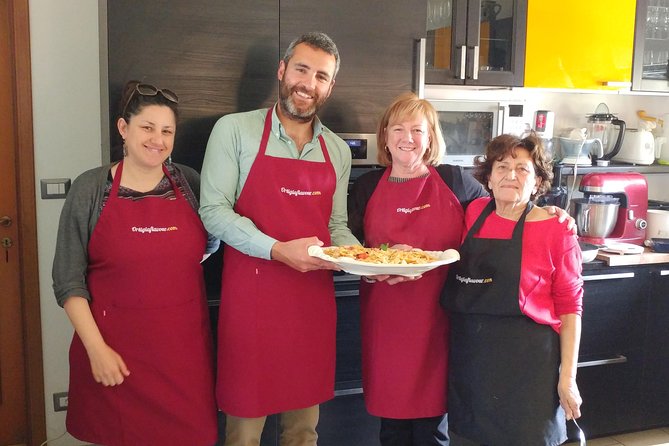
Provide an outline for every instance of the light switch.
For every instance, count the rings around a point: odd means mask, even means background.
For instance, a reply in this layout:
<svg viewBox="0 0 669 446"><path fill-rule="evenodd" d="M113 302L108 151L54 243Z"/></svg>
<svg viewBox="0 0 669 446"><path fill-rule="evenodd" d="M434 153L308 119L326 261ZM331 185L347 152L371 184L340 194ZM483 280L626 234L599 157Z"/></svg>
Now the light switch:
<svg viewBox="0 0 669 446"><path fill-rule="evenodd" d="M55 178L53 179L44 179L40 180L41 198L44 199L56 199L65 198L70 187L71 183L71 179L67 178Z"/></svg>

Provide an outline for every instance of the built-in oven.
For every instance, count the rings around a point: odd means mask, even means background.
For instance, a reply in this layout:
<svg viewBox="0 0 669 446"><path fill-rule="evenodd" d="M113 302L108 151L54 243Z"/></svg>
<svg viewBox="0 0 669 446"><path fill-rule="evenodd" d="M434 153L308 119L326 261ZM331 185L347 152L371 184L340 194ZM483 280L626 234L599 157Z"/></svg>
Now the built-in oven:
<svg viewBox="0 0 669 446"><path fill-rule="evenodd" d="M378 151L376 134L370 133L338 133L338 136L342 138L348 145L351 151L352 161L352 165L354 168L360 166L370 166L377 165L378 161L377 156Z"/></svg>
<svg viewBox="0 0 669 446"><path fill-rule="evenodd" d="M362 393L362 373L361 356L360 323L359 288L360 277L338 271L334 276L335 295L337 307L337 337L335 383L335 395L338 396Z"/></svg>

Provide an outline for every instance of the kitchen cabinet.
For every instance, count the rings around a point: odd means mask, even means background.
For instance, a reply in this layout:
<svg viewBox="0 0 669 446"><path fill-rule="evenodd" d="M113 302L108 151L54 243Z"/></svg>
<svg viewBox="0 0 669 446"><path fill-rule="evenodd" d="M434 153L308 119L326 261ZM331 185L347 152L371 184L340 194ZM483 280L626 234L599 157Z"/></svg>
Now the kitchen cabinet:
<svg viewBox="0 0 669 446"><path fill-rule="evenodd" d="M632 79L632 63L634 35L635 0L621 0L614 2L606 0L566 0L560 1L528 0L527 29L525 56L525 87L581 89L618 89L622 87L629 87Z"/></svg>
<svg viewBox="0 0 669 446"><path fill-rule="evenodd" d="M425 82L429 84L472 85L491 86L523 86L523 75L527 0L428 0Z"/></svg>
<svg viewBox="0 0 669 446"><path fill-rule="evenodd" d="M637 0L636 23L634 47L632 90L669 92L669 0Z"/></svg>
<svg viewBox="0 0 669 446"><path fill-rule="evenodd" d="M168 3L160 0L116 0L107 2L107 34L110 138L112 147L120 145L116 124L121 88L127 80L135 79L173 90L179 95L180 120L172 159L192 166L199 171L210 131L217 119L226 114L270 106L276 99L276 73L279 56L279 23L278 0L227 0L223 2L214 0L173 0Z"/></svg>
<svg viewBox="0 0 669 446"><path fill-rule="evenodd" d="M375 133L380 115L395 97L412 89L414 72L415 40L425 35L426 1L375 0L371 1L349 0L319 0L316 5L312 0L279 1L280 15L280 46L284 50L292 39L307 31L318 30L327 33L337 44L341 59L341 67L331 96L318 115L327 127L336 132Z"/></svg>
<svg viewBox="0 0 669 446"><path fill-rule="evenodd" d="M646 351L646 357L643 380L643 391L642 395L644 402L643 418L649 427L666 426L669 421L669 323L669 296L667 292L669 288L669 263L652 267L650 273L650 299L648 313L648 325L645 345Z"/></svg>
<svg viewBox="0 0 669 446"><path fill-rule="evenodd" d="M609 267L599 260L584 265L584 287L582 331L577 382L583 398L582 418L578 421L588 437L597 437L628 431L640 430L663 426L669 424L669 378L669 326L666 322L669 318L669 299L666 291L669 287L669 264L643 265L620 267ZM569 432L571 439L576 439L573 430Z"/></svg>
<svg viewBox="0 0 669 446"><path fill-rule="evenodd" d="M321 405L318 429L318 446L340 446L344 445L357 446L379 446L380 419L367 413L364 402L363 394L352 394L348 395L341 395Z"/></svg>
<svg viewBox="0 0 669 446"><path fill-rule="evenodd" d="M642 267L612 268L606 267L600 270L584 271L584 288L582 330L577 381L583 399L582 416L579 423L588 436L599 436L631 429L642 423L642 412L643 402L640 397L644 356L643 346L644 342L649 290L646 269Z"/></svg>

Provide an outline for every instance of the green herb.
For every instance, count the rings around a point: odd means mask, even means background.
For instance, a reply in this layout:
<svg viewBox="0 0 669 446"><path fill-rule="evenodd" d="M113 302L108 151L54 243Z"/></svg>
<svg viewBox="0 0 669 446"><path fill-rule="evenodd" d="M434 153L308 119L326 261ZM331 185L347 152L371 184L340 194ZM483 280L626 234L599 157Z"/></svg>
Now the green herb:
<svg viewBox="0 0 669 446"><path fill-rule="evenodd" d="M381 244L379 248L384 251L387 251L389 247L388 243L384 243L382 244Z"/></svg>

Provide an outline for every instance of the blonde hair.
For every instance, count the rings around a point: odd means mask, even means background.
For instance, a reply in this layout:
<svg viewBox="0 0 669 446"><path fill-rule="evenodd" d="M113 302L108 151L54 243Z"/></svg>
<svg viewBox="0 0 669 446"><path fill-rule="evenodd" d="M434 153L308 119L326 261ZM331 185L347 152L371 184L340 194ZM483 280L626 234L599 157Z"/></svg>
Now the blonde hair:
<svg viewBox="0 0 669 446"><path fill-rule="evenodd" d="M446 148L437 112L429 101L419 98L412 92L399 95L386 109L379 124L377 131L377 160L380 165L384 166L388 166L392 164L392 156L386 148L387 141L386 136L386 130L390 123L395 123L415 117L422 117L426 119L428 123L428 131L430 140L430 144L424 156L423 161L426 165L436 165L440 163L445 153Z"/></svg>

